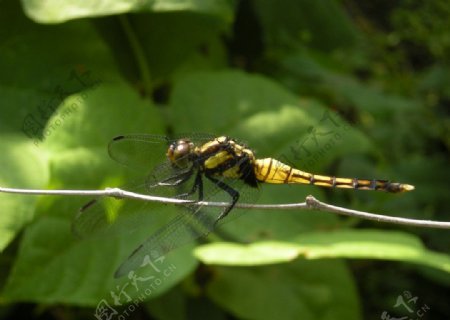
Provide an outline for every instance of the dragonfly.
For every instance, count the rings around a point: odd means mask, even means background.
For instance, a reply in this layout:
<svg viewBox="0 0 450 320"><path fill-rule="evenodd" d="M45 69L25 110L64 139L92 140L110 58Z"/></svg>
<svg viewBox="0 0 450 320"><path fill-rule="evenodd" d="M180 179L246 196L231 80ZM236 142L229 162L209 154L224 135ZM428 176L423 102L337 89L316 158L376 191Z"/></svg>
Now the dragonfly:
<svg viewBox="0 0 450 320"><path fill-rule="evenodd" d="M340 188L383 191L393 193L400 193L414 190L414 186L386 180L349 178L313 174L292 167L273 158L257 158L254 151L236 140L227 136L218 136L195 134L170 138L160 135L135 134L117 136L109 143L108 150L110 157L121 164L147 172L140 181L127 189L138 193L192 200L184 205L180 214L158 229L136 248L114 273L116 278L126 275L142 266L145 259L150 252L153 258L161 257L179 247L211 232L228 216L239 200L252 198L248 195L252 195L261 183L280 184L304 184L332 188ZM103 197L89 202L80 209L73 223L74 232L80 234L93 232L100 225L108 224L107 213L111 198ZM205 205L205 201L226 203L223 207L209 206Z"/></svg>

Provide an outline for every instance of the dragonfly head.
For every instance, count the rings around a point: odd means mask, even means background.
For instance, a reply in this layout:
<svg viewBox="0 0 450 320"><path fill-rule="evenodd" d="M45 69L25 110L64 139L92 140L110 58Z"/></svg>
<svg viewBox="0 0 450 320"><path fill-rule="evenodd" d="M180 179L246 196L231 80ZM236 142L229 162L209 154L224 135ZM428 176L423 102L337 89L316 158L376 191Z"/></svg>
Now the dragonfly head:
<svg viewBox="0 0 450 320"><path fill-rule="evenodd" d="M170 144L169 148L166 155L171 163L176 166L182 168L188 166L190 158L189 156L193 153L195 146L190 140L186 139L180 139Z"/></svg>

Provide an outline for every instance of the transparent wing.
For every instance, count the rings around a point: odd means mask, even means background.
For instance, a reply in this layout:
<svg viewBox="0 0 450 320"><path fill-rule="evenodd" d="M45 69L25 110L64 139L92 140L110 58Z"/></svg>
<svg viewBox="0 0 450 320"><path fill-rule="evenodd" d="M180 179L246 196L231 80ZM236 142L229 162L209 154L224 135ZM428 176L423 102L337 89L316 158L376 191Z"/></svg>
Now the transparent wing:
<svg viewBox="0 0 450 320"><path fill-rule="evenodd" d="M221 188L215 183L202 176L202 180L204 192L204 201L215 202L223 202L228 205L224 207L217 207L205 206L195 203L184 206L182 212L167 224L160 228L148 238L138 247L133 252L122 264L116 271L115 276L117 278L127 274L131 271L135 270L144 265L148 259L156 260L173 250L198 238L206 235L212 231L219 225L233 219L235 212L231 211L225 218L218 220L223 213L231 209L233 204L231 195ZM238 192L240 196L239 200L247 202L256 199L258 192L257 188L253 188L247 185L241 180L233 179L229 179L221 177L217 179ZM195 200L194 197L198 197L197 192L194 196L190 194L189 198Z"/></svg>
<svg viewBox="0 0 450 320"><path fill-rule="evenodd" d="M108 145L108 150L110 157L121 164L144 172L144 173L148 172L158 164L165 160L168 147L171 143L179 139L184 138L191 140L195 144L200 144L215 138L210 134L189 133L191 134L178 134L170 138L160 135L149 135L139 134L123 135L115 137Z"/></svg>
<svg viewBox="0 0 450 320"><path fill-rule="evenodd" d="M156 135L137 135L125 135L116 137L108 144L108 152L110 157L121 164L140 170L144 170L143 173L148 172L158 163L163 162L169 143L170 145L170 139L164 136Z"/></svg>
<svg viewBox="0 0 450 320"><path fill-rule="evenodd" d="M95 235L102 234L112 233L116 232L121 233L125 232L132 233L142 225L142 221L139 221L139 213L146 211L151 211L156 204L132 199L116 199L112 197L99 197L88 202L79 210L72 223L72 233L79 238L83 238ZM120 188L125 190L141 194L149 194L148 190L143 177L133 183ZM122 223L127 223L126 227Z"/></svg>
<svg viewBox="0 0 450 320"><path fill-rule="evenodd" d="M171 139L161 135L146 135L138 134L118 136L109 143L108 151L112 159L122 164L141 171L142 177L121 188L136 193L167 197L175 197L180 193L184 193L189 184L183 185L178 188L160 185L160 182L173 182L183 176L186 180L190 168L182 169L175 169L166 158L165 154L170 143L181 138L191 139L195 143L202 143L211 139L211 134L181 134ZM120 200L109 197L100 197L85 204L77 214L72 224L72 229L75 235L81 238L110 229L119 216L130 216L137 212L142 212L143 208L148 205L144 201ZM131 233L140 223L136 221L136 226L130 225L129 229Z"/></svg>

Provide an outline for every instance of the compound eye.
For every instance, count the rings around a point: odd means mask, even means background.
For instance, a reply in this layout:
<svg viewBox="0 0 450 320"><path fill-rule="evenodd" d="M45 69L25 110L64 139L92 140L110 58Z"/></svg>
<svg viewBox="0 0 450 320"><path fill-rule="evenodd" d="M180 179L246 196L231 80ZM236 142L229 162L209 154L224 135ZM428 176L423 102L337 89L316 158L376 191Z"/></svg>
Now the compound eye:
<svg viewBox="0 0 450 320"><path fill-rule="evenodd" d="M185 141L181 141L176 145L175 152L175 157L178 159L187 155L190 151L190 144Z"/></svg>
<svg viewBox="0 0 450 320"><path fill-rule="evenodd" d="M171 144L169 147L167 154L168 159L175 165L180 166L185 166L188 157L187 156L192 152L193 148L193 143L188 140L181 139Z"/></svg>

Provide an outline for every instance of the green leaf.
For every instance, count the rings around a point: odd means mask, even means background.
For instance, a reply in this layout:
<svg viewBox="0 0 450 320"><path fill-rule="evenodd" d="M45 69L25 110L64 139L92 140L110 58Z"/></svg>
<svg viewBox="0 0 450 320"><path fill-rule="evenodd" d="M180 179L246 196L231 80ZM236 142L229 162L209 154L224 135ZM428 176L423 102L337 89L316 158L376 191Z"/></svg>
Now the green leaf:
<svg viewBox="0 0 450 320"><path fill-rule="evenodd" d="M204 15L197 12L185 11L174 11L176 12L154 13L143 15L134 15L129 18L134 32L135 32L146 58L151 75L156 83L159 79L165 80L170 76L172 72L179 71L183 64L188 64L196 60L202 62L192 67L192 71L197 71L210 64L222 66L226 65L226 49L223 44L216 45L217 40L225 33L229 33L230 25L213 16ZM130 64L129 57L124 55L119 51L117 53L118 57L122 59L121 63L125 65ZM124 42L116 43L117 50L120 50ZM214 51L214 44L218 48ZM168 33L172 36L167 37Z"/></svg>
<svg viewBox="0 0 450 320"><path fill-rule="evenodd" d="M282 62L283 68L291 74L295 76L297 84L310 89L334 97L340 103L349 103L354 106L359 110L367 112L367 116L379 116L386 115L390 116L394 112L413 112L417 110L419 106L417 101L397 95L387 93L374 86L370 86L358 80L354 77L341 72L338 68L342 67L328 57L326 63L305 50L299 50L283 58Z"/></svg>
<svg viewBox="0 0 450 320"><path fill-rule="evenodd" d="M124 134L146 132L151 129L153 133L162 133L163 129L161 115L149 100L143 99L125 83L110 83L101 81L96 87L71 96L64 101L53 117L49 119L45 130L46 136L42 146L47 152L52 165L52 185L67 188L83 188L113 187L104 183L124 183L124 173L129 175L137 173L114 162L108 155L107 147L112 138ZM75 176L73 172L83 173Z"/></svg>
<svg viewBox="0 0 450 320"><path fill-rule="evenodd" d="M237 139L243 140L250 148L255 149L258 157L277 157L284 156L287 160L308 168L319 168L340 156L353 152L363 152L371 150L371 145L364 135L316 100L297 97L276 83L265 77L258 75L250 75L235 71L213 72L194 73L181 78L174 87L170 103L173 108L171 122L177 124L176 129L180 132L192 131L209 132L219 135L227 134Z"/></svg>
<svg viewBox="0 0 450 320"><path fill-rule="evenodd" d="M161 116L150 100L140 97L137 92L127 84L123 82L110 83L106 81L100 81L96 86L77 94L71 96L64 100L60 107L53 117L49 119L46 130L48 134L45 140L45 146L52 151L73 150L77 148L104 148L105 153L109 141L114 137L121 134L151 131L155 133L161 133L163 129ZM103 120L121 120L119 121L105 121Z"/></svg>
<svg viewBox="0 0 450 320"><path fill-rule="evenodd" d="M191 1L185 0L167 0L145 1L136 0L130 1L106 1L96 2L74 1L61 3L54 0L50 1L22 0L25 12L32 19L40 23L60 23L68 20L89 17L93 17L124 13L144 10L161 12L170 11L194 11L206 14L216 15L231 22L233 12L233 7L229 1L223 0L204 1L198 0Z"/></svg>
<svg viewBox="0 0 450 320"><path fill-rule="evenodd" d="M390 260L408 262L433 267L450 273L450 256L428 250L423 246L419 239L406 233L369 230L356 230L353 231L315 232L295 237L291 242L262 241L248 245L223 243L215 243L202 246L196 249L195 254L202 262L209 264L215 264L235 266L248 266L269 264L293 261L300 258L311 259L339 258Z"/></svg>
<svg viewBox="0 0 450 320"><path fill-rule="evenodd" d="M335 49L348 47L353 45L357 42L358 31L354 26L345 12L335 1L329 0L319 0L314 2L303 0L284 0L276 2L267 1L259 1L254 7L256 12L259 16L264 32L265 39L270 45L276 49L285 46L295 46L304 43L328 52Z"/></svg>
<svg viewBox="0 0 450 320"><path fill-rule="evenodd" d="M219 268L215 271L213 279L208 287L208 295L218 304L232 313L238 318L257 319L360 319L359 303L356 293L356 289L345 265L340 260L330 260L328 261L297 261L293 263L280 266L267 266L255 268Z"/></svg>
<svg viewBox="0 0 450 320"><path fill-rule="evenodd" d="M1 152L0 163L1 172L0 177L0 186L12 188L37 189L44 189L49 178L49 170L46 156L28 139L21 134L3 134L0 143L0 148ZM2 251L12 240L22 228L34 218L36 205L37 205L39 198L35 196L0 193L0 251Z"/></svg>
<svg viewBox="0 0 450 320"><path fill-rule="evenodd" d="M48 302L62 302L95 306L103 299L112 300L111 294L117 285L132 286L129 279L114 280L113 273L118 266L152 231L155 227L167 221L176 209L172 206L161 211L161 206L147 207L148 211L160 211L159 214L148 215L145 210L137 225L126 221L104 235L95 234L83 241L77 241L70 231L70 225L73 217L85 200L76 200L66 197L58 197L43 201L41 209L47 216L39 219L25 231L18 257L3 293L4 299ZM41 146L52 165L51 178L53 186L73 187L91 185L96 187L104 185L111 187L116 186L106 184L114 180L123 181L124 170L107 157L106 144L115 135L133 132L145 132L149 127L156 132L162 132L162 121L158 112L147 100L143 100L125 84L115 84L101 83L97 87L71 96L65 100L52 118L48 122L45 132L52 126L56 128L46 138ZM145 296L145 299L157 296L170 288L194 268L196 263L185 249L165 260L163 268L169 268L171 276L166 278L156 289L151 289L152 293ZM150 281L157 279L160 273L140 271L139 277L147 279L143 288L153 285ZM134 299L143 293L138 290L127 293ZM53 282L54 286L46 286ZM80 172L79 176L72 173ZM56 126L58 120L60 125Z"/></svg>
<svg viewBox="0 0 450 320"><path fill-rule="evenodd" d="M190 273L195 266L195 260L189 259L190 253L186 249L175 256L159 261L154 261L154 266L148 265L140 272L134 284L131 279L125 278L115 280L113 274L116 268L129 253L131 248L123 245L124 238L116 235L110 235L106 237L94 237L80 241L75 240L70 232L70 220L53 217L46 217L39 220L28 229L21 243L18 260L6 285L3 292L3 299L17 301L38 301L42 303L67 303L79 305L97 306L104 299L113 306L117 306L112 298L114 294L120 296L119 302L124 303L133 301L139 298L143 300L155 297L163 293ZM139 232L127 237L128 242L135 242L145 234L143 229ZM126 295L121 295L118 288L124 288Z"/></svg>
<svg viewBox="0 0 450 320"><path fill-rule="evenodd" d="M21 14L14 1L3 2L0 14L0 68L2 72L0 76L0 132L20 132L35 143L41 138L47 121L62 101L70 95L87 89L97 84L99 80L108 81L118 80L116 67L113 61L113 57L90 23L83 21L66 24L57 28L53 28L34 24ZM56 41L62 45L55 46ZM8 32L9 28L15 32ZM66 41L71 38L71 42Z"/></svg>

